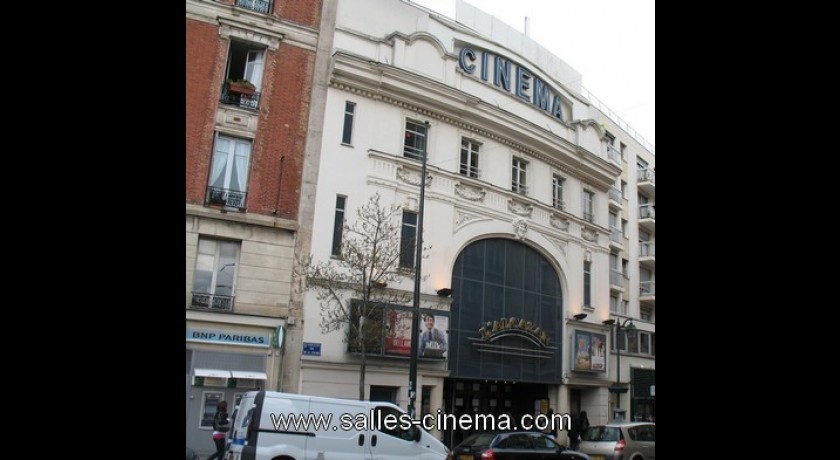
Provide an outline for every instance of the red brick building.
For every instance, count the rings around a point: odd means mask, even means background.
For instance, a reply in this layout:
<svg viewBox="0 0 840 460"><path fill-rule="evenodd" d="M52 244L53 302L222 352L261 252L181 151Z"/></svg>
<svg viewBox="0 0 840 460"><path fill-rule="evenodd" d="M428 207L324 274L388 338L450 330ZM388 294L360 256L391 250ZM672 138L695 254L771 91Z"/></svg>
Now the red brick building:
<svg viewBox="0 0 840 460"><path fill-rule="evenodd" d="M239 394L254 388L297 391L297 363L290 362L291 369L285 369L284 355L299 356L300 342L292 338L300 304L292 289L292 268L297 245L309 238L299 235L303 169L313 96L319 101L319 90L313 91L320 28L332 24L322 24L322 0L186 0L186 334L187 444L204 457L214 451L210 436L213 415L218 401L227 400L232 409Z"/></svg>

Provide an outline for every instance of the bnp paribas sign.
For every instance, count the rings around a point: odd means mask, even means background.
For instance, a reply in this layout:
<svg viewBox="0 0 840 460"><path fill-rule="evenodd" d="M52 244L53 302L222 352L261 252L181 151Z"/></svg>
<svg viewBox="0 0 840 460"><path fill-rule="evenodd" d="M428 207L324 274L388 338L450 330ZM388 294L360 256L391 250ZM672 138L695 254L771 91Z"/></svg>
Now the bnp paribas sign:
<svg viewBox="0 0 840 460"><path fill-rule="evenodd" d="M485 82L492 85L505 92L512 93L523 101L531 104L562 121L570 118L570 114L563 114L563 96L527 68L515 63L511 60L492 52L467 45L463 45L458 54L458 64L461 70L467 74L472 75L477 74Z"/></svg>

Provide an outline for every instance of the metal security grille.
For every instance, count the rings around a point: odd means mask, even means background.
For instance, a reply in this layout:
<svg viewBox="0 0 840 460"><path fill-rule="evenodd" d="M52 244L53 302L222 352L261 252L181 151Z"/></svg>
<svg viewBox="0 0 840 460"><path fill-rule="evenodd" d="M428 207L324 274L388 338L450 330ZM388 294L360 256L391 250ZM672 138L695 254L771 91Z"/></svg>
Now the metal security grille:
<svg viewBox="0 0 840 460"><path fill-rule="evenodd" d="M243 371L265 372L265 356L234 353L214 352L195 350L193 360L193 368L206 369L234 370Z"/></svg>

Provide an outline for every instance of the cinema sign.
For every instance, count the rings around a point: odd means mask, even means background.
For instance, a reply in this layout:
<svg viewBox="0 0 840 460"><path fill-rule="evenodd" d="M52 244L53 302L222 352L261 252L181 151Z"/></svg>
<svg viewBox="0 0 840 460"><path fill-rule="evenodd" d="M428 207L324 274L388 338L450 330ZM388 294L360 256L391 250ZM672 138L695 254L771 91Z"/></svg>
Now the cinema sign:
<svg viewBox="0 0 840 460"><path fill-rule="evenodd" d="M490 77L492 72L492 85L503 91L513 94L522 100L533 105L559 120L569 119L571 114L563 114L564 97L527 68L508 59L485 50L477 50L470 46L463 46L458 53L458 64L460 69L467 74L474 75L477 70L481 80L490 83ZM571 104L566 100L567 107Z"/></svg>

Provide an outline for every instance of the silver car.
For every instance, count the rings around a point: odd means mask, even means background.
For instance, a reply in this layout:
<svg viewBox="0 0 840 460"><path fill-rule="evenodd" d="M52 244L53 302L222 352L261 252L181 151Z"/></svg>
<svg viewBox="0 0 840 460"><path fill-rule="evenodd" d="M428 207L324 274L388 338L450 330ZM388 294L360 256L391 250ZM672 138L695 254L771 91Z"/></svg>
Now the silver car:
<svg viewBox="0 0 840 460"><path fill-rule="evenodd" d="M655 460L655 423L649 422L621 422L595 426L589 426L581 436L581 440L577 451L589 454L592 460Z"/></svg>

